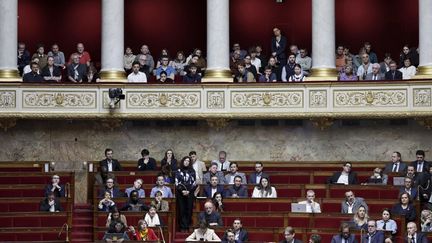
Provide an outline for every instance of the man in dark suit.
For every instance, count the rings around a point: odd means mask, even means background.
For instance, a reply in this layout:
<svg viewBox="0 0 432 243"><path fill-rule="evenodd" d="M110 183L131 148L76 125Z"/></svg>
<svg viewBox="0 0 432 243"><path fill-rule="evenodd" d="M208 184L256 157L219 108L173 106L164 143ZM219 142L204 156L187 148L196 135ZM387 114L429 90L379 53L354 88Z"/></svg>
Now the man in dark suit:
<svg viewBox="0 0 432 243"><path fill-rule="evenodd" d="M102 189L99 194L99 197L103 198L105 193L105 192L109 192L111 194L111 198L115 198L124 197L124 193L123 193L114 185L114 181L112 178L108 178L106 181L106 183L105 188Z"/></svg>
<svg viewBox="0 0 432 243"><path fill-rule="evenodd" d="M203 220L205 220L208 224L208 225L212 227L217 226L223 226L223 224L221 216L219 213L215 211L215 207L213 203L214 202L208 201L204 204L205 211L204 212L200 212L198 220L199 222Z"/></svg>
<svg viewBox="0 0 432 243"><path fill-rule="evenodd" d="M214 194L219 192L220 193L223 195L224 190L224 186L219 184L218 176L217 175L213 175L210 179L210 184L205 185L204 189L203 190L204 196L208 198L212 198Z"/></svg>
<svg viewBox="0 0 432 243"><path fill-rule="evenodd" d="M242 223L240 219L238 218L233 221L232 233L235 235L233 236L238 235L237 240L234 242L239 243L247 242L248 240L248 232L243 228L242 227ZM221 240L223 241L221 242L228 242L228 233L230 233L226 231L223 236Z"/></svg>
<svg viewBox="0 0 432 243"><path fill-rule="evenodd" d="M409 222L407 225L407 237L405 237L405 243L427 243L429 242L427 238L427 236L422 233L418 233L416 223L412 222Z"/></svg>
<svg viewBox="0 0 432 243"><path fill-rule="evenodd" d="M328 184L343 184L348 185L357 184L357 176L355 172L352 172L352 164L349 162L345 162L343 165L343 170L339 172L334 173L327 181Z"/></svg>
<svg viewBox="0 0 432 243"><path fill-rule="evenodd" d="M348 243L357 243L357 240L355 239L355 235L350 233L350 228L349 224L345 223L342 223L340 227L340 234L334 235L331 241L331 243L343 243L341 242ZM342 241L343 240L345 241Z"/></svg>
<svg viewBox="0 0 432 243"><path fill-rule="evenodd" d="M263 163L261 162L256 162L255 165L255 172L252 173L249 177L249 183L252 184L257 184L259 183L261 178L264 177L269 178L269 175L267 173L263 172Z"/></svg>
<svg viewBox="0 0 432 243"><path fill-rule="evenodd" d="M245 185L242 185L242 177L240 176L235 176L234 181L234 185L229 186L225 194L226 194L225 197L238 198L246 198L248 197L248 193L247 188Z"/></svg>
<svg viewBox="0 0 432 243"><path fill-rule="evenodd" d="M416 153L416 161L412 162L411 165L414 166L415 171L418 173L425 172L429 172L430 164L429 162L424 160L425 158L425 152L422 150L417 150Z"/></svg>
<svg viewBox="0 0 432 243"><path fill-rule="evenodd" d="M295 233L294 229L290 226L288 226L287 228L286 226L284 233L284 238L286 238L278 243L301 243L303 242L299 240L294 238L295 237Z"/></svg>
<svg viewBox="0 0 432 243"><path fill-rule="evenodd" d="M52 183L47 185L45 188L45 193L43 194L47 197L51 191L52 192L53 192L56 197L65 197L65 189L64 185L61 185L60 182L60 177L57 175L53 175L52 178Z"/></svg>
<svg viewBox="0 0 432 243"><path fill-rule="evenodd" d="M287 45L287 41L286 37L281 35L281 31L278 27L273 29L274 36L272 37L271 44L272 56L275 57L280 64L278 65L282 66L286 65L287 61L286 53L285 53Z"/></svg>
<svg viewBox="0 0 432 243"><path fill-rule="evenodd" d="M391 162L387 163L384 170L384 174L394 173L398 173L400 174L405 172L407 168L407 164L401 161L401 156L400 152L395 151L392 155Z"/></svg>
<svg viewBox="0 0 432 243"><path fill-rule="evenodd" d="M404 180L404 186L400 188L400 194L401 194L405 192L409 194L412 199L416 199L417 197L417 189L414 185L413 179L409 177L405 177Z"/></svg>
<svg viewBox="0 0 432 243"><path fill-rule="evenodd" d="M100 168L106 166L104 167L108 168L108 172L119 171L123 170L118 160L113 159L113 150L109 148L108 147L105 151L105 153L106 159L100 161L99 164Z"/></svg>
<svg viewBox="0 0 432 243"><path fill-rule="evenodd" d="M54 192L49 192L46 198L41 201L40 204L40 211L52 212L56 212L63 211L63 209L60 202L55 196Z"/></svg>
<svg viewBox="0 0 432 243"><path fill-rule="evenodd" d="M362 237L362 242L371 243L383 243L385 238L384 235L383 231L377 231L377 227L376 222L375 220L369 220L368 223L368 233Z"/></svg>
<svg viewBox="0 0 432 243"><path fill-rule="evenodd" d="M402 71L401 73L398 69L397 71L397 65L395 61L391 61L389 65L390 69L389 71L385 73L385 80L402 80Z"/></svg>

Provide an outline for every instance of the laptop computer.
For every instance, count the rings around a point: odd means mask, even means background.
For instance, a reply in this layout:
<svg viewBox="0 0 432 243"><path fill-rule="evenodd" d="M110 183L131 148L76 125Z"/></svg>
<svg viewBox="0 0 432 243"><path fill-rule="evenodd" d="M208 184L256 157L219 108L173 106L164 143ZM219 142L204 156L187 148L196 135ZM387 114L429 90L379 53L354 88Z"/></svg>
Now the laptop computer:
<svg viewBox="0 0 432 243"><path fill-rule="evenodd" d="M306 213L306 204L292 203L291 204L291 212L296 213Z"/></svg>
<svg viewBox="0 0 432 243"><path fill-rule="evenodd" d="M393 185L396 186L403 186L404 184L404 179L406 178L402 177L393 177Z"/></svg>

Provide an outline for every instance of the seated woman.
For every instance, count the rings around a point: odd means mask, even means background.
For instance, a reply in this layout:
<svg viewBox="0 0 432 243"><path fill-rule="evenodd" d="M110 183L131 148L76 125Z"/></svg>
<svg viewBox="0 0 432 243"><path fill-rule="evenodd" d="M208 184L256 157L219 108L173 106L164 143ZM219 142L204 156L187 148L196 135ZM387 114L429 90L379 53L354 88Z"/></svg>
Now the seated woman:
<svg viewBox="0 0 432 243"><path fill-rule="evenodd" d="M108 215L106 223L106 227L108 228L111 224L120 221L118 222L122 222L127 228L127 221L126 216L119 211L117 207L113 207L109 214Z"/></svg>
<svg viewBox="0 0 432 243"><path fill-rule="evenodd" d="M405 216L406 222L411 222L415 221L416 217L416 211L411 199L410 195L408 193L404 192L405 193L401 193L399 199L399 203L395 204L392 209L392 214L395 215Z"/></svg>
<svg viewBox="0 0 432 243"><path fill-rule="evenodd" d="M194 231L191 235L186 238L186 241L201 241L216 242L220 242L221 240L217 235L213 229L209 229L208 226L207 222L205 220L201 220L199 223L199 228L194 230Z"/></svg>
<svg viewBox="0 0 432 243"><path fill-rule="evenodd" d="M366 211L366 208L362 206L360 206L356 212L353 217L353 221L355 224L355 228L359 230L364 229L362 230L367 230L369 217Z"/></svg>
<svg viewBox="0 0 432 243"><path fill-rule="evenodd" d="M116 222L110 226L108 230L105 234L103 238L104 241L107 242L122 242L126 240L130 240L128 234L127 236L127 231L125 225L121 222Z"/></svg>
<svg viewBox="0 0 432 243"><path fill-rule="evenodd" d="M408 58L407 57L404 61L404 66L398 70L401 72L402 72L402 77L404 80L413 78L415 76L416 72L416 67L412 65L411 60Z"/></svg>
<svg viewBox="0 0 432 243"><path fill-rule="evenodd" d="M111 198L111 193L108 191L107 190L104 194L104 198L100 200L98 205L99 211L103 211L108 212L112 210L115 205L115 203Z"/></svg>
<svg viewBox="0 0 432 243"><path fill-rule="evenodd" d="M178 51L180 52L177 52L176 57L172 63L172 66L175 68L176 72L177 75L184 76L186 72L185 73L184 67L187 65L185 56L183 52L182 51Z"/></svg>
<svg viewBox="0 0 432 243"><path fill-rule="evenodd" d="M289 77L288 81L291 82L302 82L306 80L306 78L303 72L300 64L295 64L294 69L294 74Z"/></svg>
<svg viewBox="0 0 432 243"><path fill-rule="evenodd" d="M165 212L169 211L169 203L165 200L163 200L163 198L162 191L157 191L155 195L155 196L154 200L151 201L151 205L150 208L153 206L156 210L158 212Z"/></svg>
<svg viewBox="0 0 432 243"><path fill-rule="evenodd" d="M224 208L223 203L223 197L221 193L219 192L217 192L213 194L212 201L215 206L215 211L220 213L224 211L223 206Z"/></svg>
<svg viewBox="0 0 432 243"><path fill-rule="evenodd" d="M65 197L65 186L61 184L60 183L60 179L59 175L53 175L51 181L51 183L46 186L44 196L48 196L49 193L52 192L54 193L55 197L59 198L60 197Z"/></svg>
<svg viewBox="0 0 432 243"><path fill-rule="evenodd" d="M396 222L392 219L391 218L391 213L389 209L386 208L382 210L382 218L381 220L377 220L377 230L379 230L386 231L391 233L391 235L395 235L397 232L397 226Z"/></svg>
<svg viewBox="0 0 432 243"><path fill-rule="evenodd" d="M346 66L342 69L342 73L340 74L339 79L341 81L356 81L359 79L353 71L353 66L348 66L350 65Z"/></svg>
<svg viewBox="0 0 432 243"><path fill-rule="evenodd" d="M276 189L272 186L271 186L268 178L264 177L263 176L260 180L259 184L256 186L255 187L252 194L252 198L277 198L277 194Z"/></svg>
<svg viewBox="0 0 432 243"><path fill-rule="evenodd" d="M132 190L134 191L131 191L129 199L125 206L122 209L122 211L130 211L135 212L148 211L149 207L142 202L139 197L138 191L136 190Z"/></svg>
<svg viewBox="0 0 432 243"><path fill-rule="evenodd" d="M154 231L152 230L154 229L147 228L147 223L144 221L146 220L139 220L138 223L138 227L137 225L138 230L136 231L133 226L130 226L129 229L131 233L132 236L131 237L132 240L141 241L155 241L159 240Z"/></svg>
<svg viewBox="0 0 432 243"><path fill-rule="evenodd" d="M421 231L424 232L432 232L432 211L427 209L421 211Z"/></svg>
<svg viewBox="0 0 432 243"><path fill-rule="evenodd" d="M41 201L40 204L40 211L52 212L56 212L63 211L63 209L60 202L59 201L55 196L55 193L53 192L49 192L46 197L46 198Z"/></svg>
<svg viewBox="0 0 432 243"><path fill-rule="evenodd" d="M170 84L174 83L174 80L168 77L167 72L163 71L161 71L160 73L160 77L161 78L157 79L157 83L164 84L168 83Z"/></svg>
<svg viewBox="0 0 432 243"><path fill-rule="evenodd" d="M154 206L150 206L149 212L145 214L144 219L147 224L149 227L153 227L162 225L161 221L158 214L157 213L156 209Z"/></svg>

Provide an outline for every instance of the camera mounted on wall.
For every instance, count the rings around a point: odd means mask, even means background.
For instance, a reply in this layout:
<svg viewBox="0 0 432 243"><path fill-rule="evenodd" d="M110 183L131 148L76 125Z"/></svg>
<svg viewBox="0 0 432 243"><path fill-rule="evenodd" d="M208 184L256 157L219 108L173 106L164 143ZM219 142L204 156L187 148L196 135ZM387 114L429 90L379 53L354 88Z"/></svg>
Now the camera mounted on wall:
<svg viewBox="0 0 432 243"><path fill-rule="evenodd" d="M109 107L110 109L114 109L116 105L117 104L121 101L119 100L124 100L125 98L125 94L124 96L123 92L121 88L110 88L109 91L109 96L110 100Z"/></svg>

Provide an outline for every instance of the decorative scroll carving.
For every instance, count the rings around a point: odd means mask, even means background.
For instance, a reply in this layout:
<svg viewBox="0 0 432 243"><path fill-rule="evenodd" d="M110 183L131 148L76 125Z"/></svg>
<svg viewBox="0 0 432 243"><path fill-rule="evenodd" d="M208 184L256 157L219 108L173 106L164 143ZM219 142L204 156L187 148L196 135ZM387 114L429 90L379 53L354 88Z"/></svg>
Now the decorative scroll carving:
<svg viewBox="0 0 432 243"><path fill-rule="evenodd" d="M208 119L206 120L209 127L213 128L218 131L223 128L224 128L229 125L230 120L229 119L221 118L218 118L214 119Z"/></svg>
<svg viewBox="0 0 432 243"><path fill-rule="evenodd" d="M127 92L127 107L130 108L200 108L201 104L200 99L200 92Z"/></svg>
<svg viewBox="0 0 432 243"><path fill-rule="evenodd" d="M15 108L16 106L16 92L14 91L0 91L0 108Z"/></svg>
<svg viewBox="0 0 432 243"><path fill-rule="evenodd" d="M232 104L231 104L233 108L262 108L266 107L273 108L303 108L303 91L283 91L279 92L269 91L267 92L232 92Z"/></svg>
<svg viewBox="0 0 432 243"><path fill-rule="evenodd" d="M207 94L207 108L210 109L223 109L225 108L225 104L224 100L225 96L224 95L224 91L208 91Z"/></svg>
<svg viewBox="0 0 432 243"><path fill-rule="evenodd" d="M96 108L96 92L82 92L60 91L23 91L23 107L36 108Z"/></svg>
<svg viewBox="0 0 432 243"><path fill-rule="evenodd" d="M413 90L413 94L414 98L413 103L414 107L430 107L431 105L431 89L429 88L414 88Z"/></svg>
<svg viewBox="0 0 432 243"><path fill-rule="evenodd" d="M368 106L381 107L407 107L407 90L334 90L334 107L364 107Z"/></svg>
<svg viewBox="0 0 432 243"><path fill-rule="evenodd" d="M0 128L4 130L6 132L7 130L16 126L16 119L12 118L7 118L5 119L0 119Z"/></svg>
<svg viewBox="0 0 432 243"><path fill-rule="evenodd" d="M319 118L314 118L310 119L314 127L315 127L321 130L325 130L329 128L333 125L333 119L325 117L321 117Z"/></svg>
<svg viewBox="0 0 432 243"><path fill-rule="evenodd" d="M326 108L327 106L327 91L325 90L310 90L309 93L309 106L312 108Z"/></svg>

